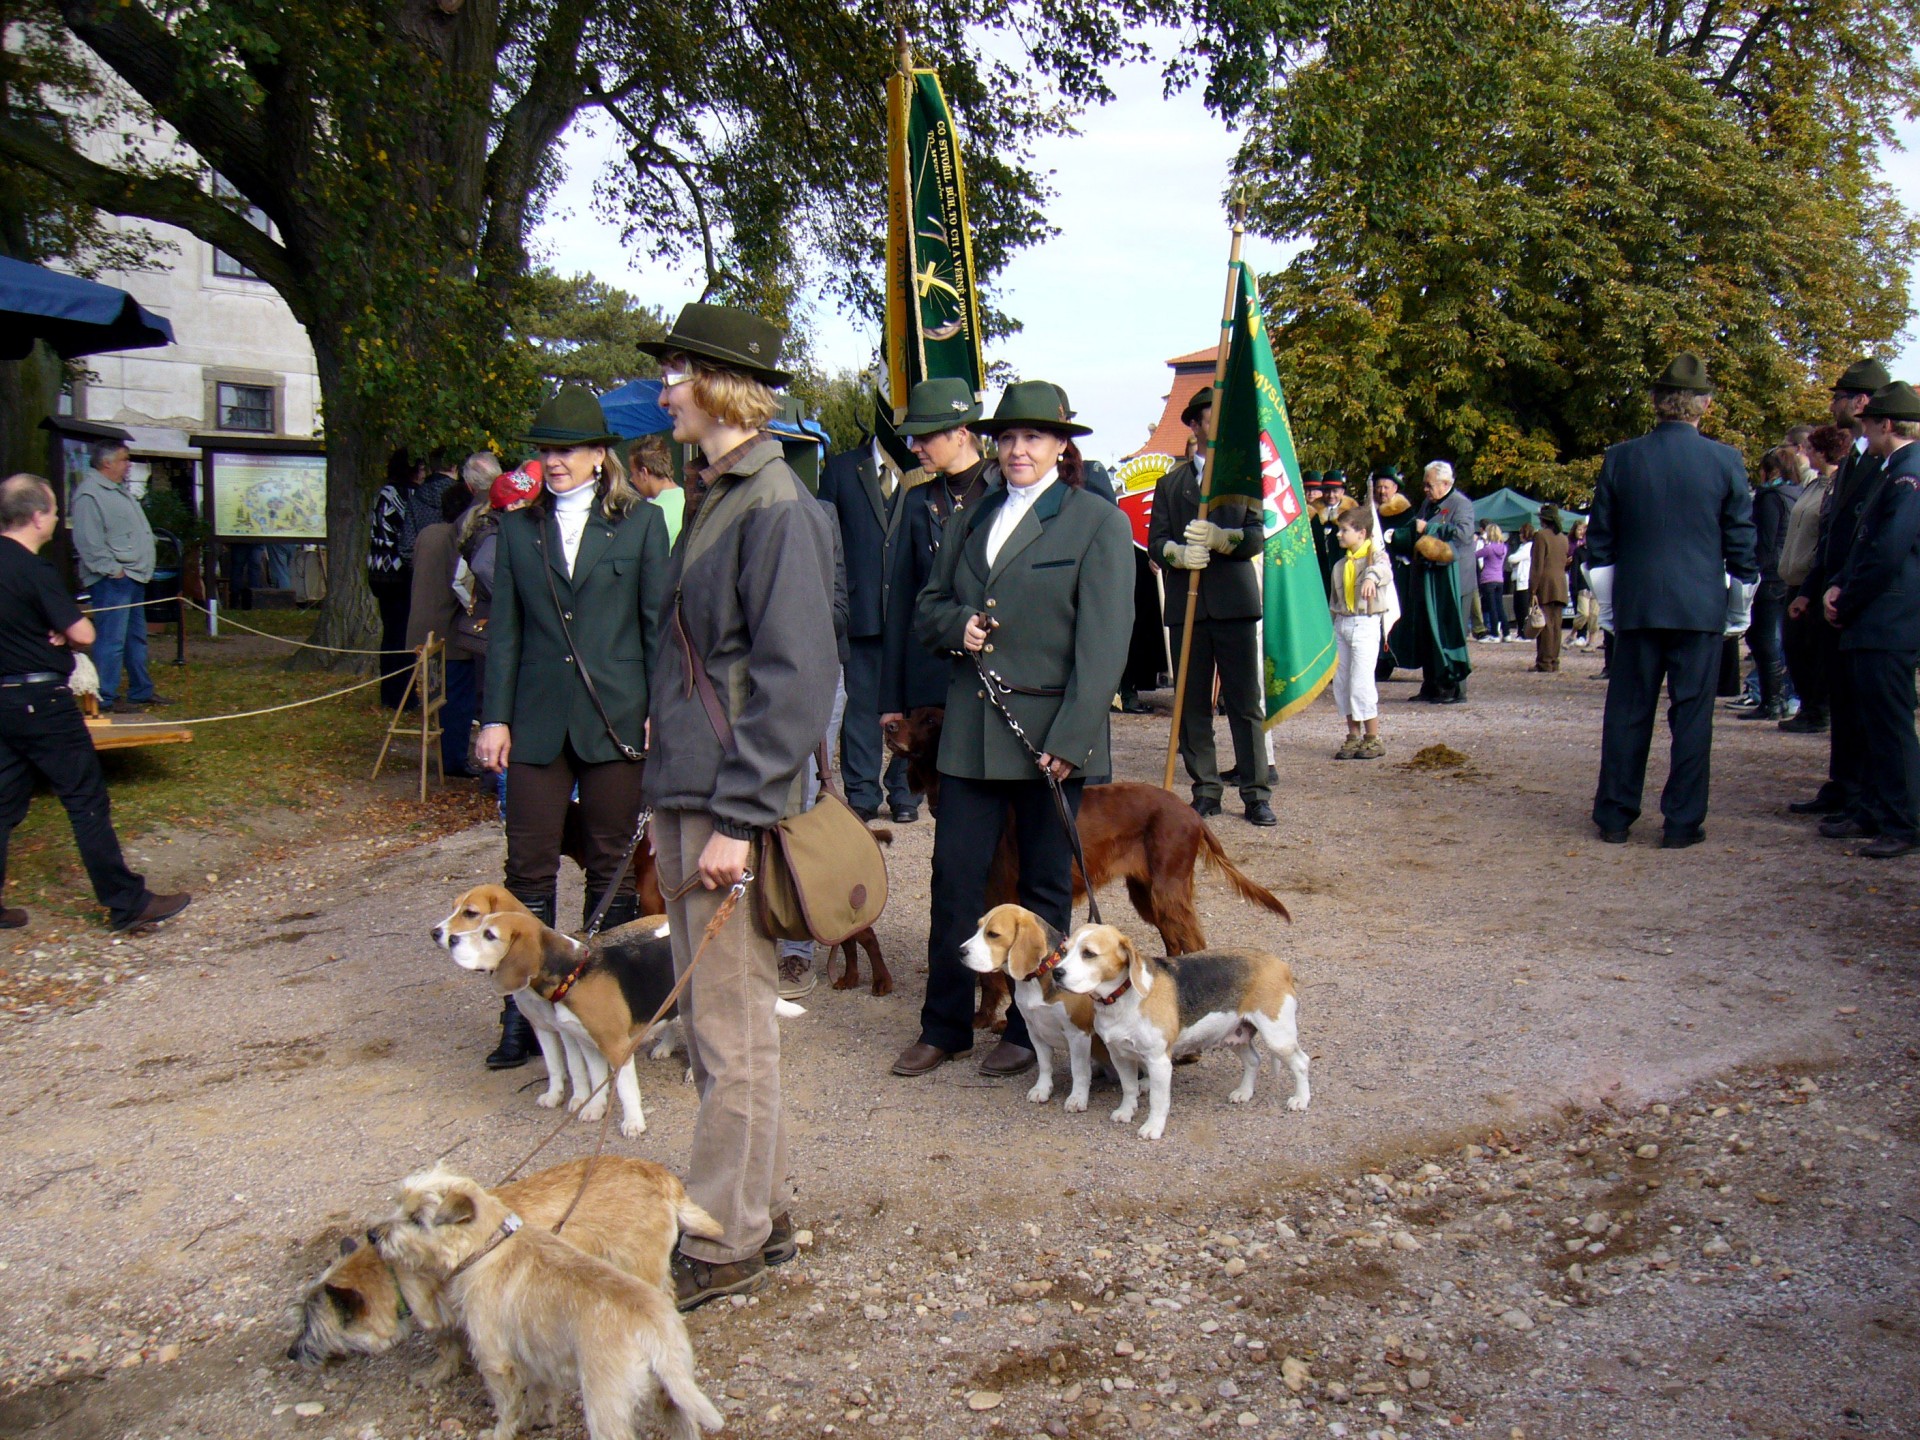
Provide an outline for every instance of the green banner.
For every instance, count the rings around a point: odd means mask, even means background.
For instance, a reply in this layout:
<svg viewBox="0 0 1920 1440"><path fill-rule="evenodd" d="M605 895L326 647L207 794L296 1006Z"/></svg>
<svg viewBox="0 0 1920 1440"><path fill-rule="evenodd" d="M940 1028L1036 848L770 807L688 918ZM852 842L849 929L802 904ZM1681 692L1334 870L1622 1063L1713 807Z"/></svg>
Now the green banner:
<svg viewBox="0 0 1920 1440"><path fill-rule="evenodd" d="M904 406L912 385L928 378L963 378L978 395L984 384L978 296L975 288L960 142L936 72L927 69L895 74L889 81L889 151L890 195L887 255L887 362L889 401L896 407Z"/></svg>
<svg viewBox="0 0 1920 1440"><path fill-rule="evenodd" d="M1234 515L1258 506L1263 516L1266 538L1263 572L1263 638L1266 715L1268 728L1311 704L1334 676L1336 657L1331 618L1300 485L1300 472L1282 389L1249 266L1236 261L1236 295L1224 381L1217 401L1209 512L1216 522L1232 526Z"/></svg>

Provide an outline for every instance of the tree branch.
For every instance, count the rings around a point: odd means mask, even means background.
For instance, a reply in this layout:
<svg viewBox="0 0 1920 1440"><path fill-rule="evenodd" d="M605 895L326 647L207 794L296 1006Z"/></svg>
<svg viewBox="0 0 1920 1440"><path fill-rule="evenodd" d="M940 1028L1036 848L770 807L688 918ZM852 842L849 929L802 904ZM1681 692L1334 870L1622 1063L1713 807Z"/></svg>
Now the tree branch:
<svg viewBox="0 0 1920 1440"><path fill-rule="evenodd" d="M657 141L652 131L644 129L626 115L590 77L588 95L634 139L627 153L637 172L644 176L657 162L675 174L691 200L700 230L706 281L700 298L704 302L720 289L724 281L738 279L733 273L719 264L712 225L703 191L686 160Z"/></svg>
<svg viewBox="0 0 1920 1440"><path fill-rule="evenodd" d="M1734 93L1742 70L1759 44L1781 19L1781 12L1778 7L1769 6L1758 15L1712 88L1723 97Z"/></svg>
<svg viewBox="0 0 1920 1440"><path fill-rule="evenodd" d="M0 156L44 174L65 187L79 199L115 215L142 218L181 228L231 255L272 285L305 323L297 275L287 251L266 233L183 177L133 175L92 161L55 138L45 127L30 121L0 118Z"/></svg>
<svg viewBox="0 0 1920 1440"><path fill-rule="evenodd" d="M178 132L182 139L247 197L284 226L287 220L276 164L269 158L260 117L225 90L190 84L187 77L194 68L176 38L146 9L132 0L67 0L61 9L68 27Z"/></svg>

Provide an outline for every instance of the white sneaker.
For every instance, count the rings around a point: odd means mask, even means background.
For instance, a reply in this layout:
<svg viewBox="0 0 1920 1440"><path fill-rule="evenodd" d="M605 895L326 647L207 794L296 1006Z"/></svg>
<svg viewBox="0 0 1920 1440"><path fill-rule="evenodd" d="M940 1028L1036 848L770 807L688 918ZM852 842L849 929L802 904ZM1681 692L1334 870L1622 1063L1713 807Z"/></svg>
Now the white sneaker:
<svg viewBox="0 0 1920 1440"><path fill-rule="evenodd" d="M1584 636L1580 636L1575 639L1574 643L1577 648L1588 648L1590 641Z"/></svg>

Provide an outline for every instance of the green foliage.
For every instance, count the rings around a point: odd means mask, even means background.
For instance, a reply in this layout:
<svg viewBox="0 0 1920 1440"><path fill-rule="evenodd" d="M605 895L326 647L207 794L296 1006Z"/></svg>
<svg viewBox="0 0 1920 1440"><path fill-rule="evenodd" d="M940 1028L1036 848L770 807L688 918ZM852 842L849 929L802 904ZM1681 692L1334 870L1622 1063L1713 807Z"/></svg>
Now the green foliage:
<svg viewBox="0 0 1920 1440"><path fill-rule="evenodd" d="M207 540L213 534L210 525L194 513L191 507L170 484L153 483L148 486L141 503L150 526L157 530L166 530L178 538L184 547Z"/></svg>
<svg viewBox="0 0 1920 1440"><path fill-rule="evenodd" d="M658 373L655 362L637 348L640 342L659 339L666 331L668 318L659 307L651 307L589 275L563 277L545 268L533 270L516 285L509 337L528 349L527 359L550 390L567 383L585 384L599 392Z"/></svg>
<svg viewBox="0 0 1920 1440"><path fill-rule="evenodd" d="M1831 104L1814 93L1841 77L1759 39L1730 84L1717 83L1736 58L1666 54L1628 22L1569 16L1533 0L1358 0L1326 31L1323 50L1262 100L1241 161L1252 180L1253 222L1269 235L1304 238L1308 246L1264 288L1305 465L1451 457L1475 491L1507 484L1547 498L1584 501L1604 446L1646 428L1648 383L1675 351L1688 347L1706 355L1721 389L1708 432L1755 453L1790 422L1818 415L1832 374L1858 354L1885 351L1909 314L1906 274L1916 230L1856 156L1840 166L1824 163L1884 120L1911 61L1882 54L1876 71L1883 99ZM1791 46L1818 51L1817 36L1796 29Z"/></svg>
<svg viewBox="0 0 1920 1440"><path fill-rule="evenodd" d="M823 426L829 434L828 454L836 454L854 448L870 435L874 410L874 391L872 377L864 373L842 370L829 375L808 368L797 375L789 390L800 403L803 413Z"/></svg>

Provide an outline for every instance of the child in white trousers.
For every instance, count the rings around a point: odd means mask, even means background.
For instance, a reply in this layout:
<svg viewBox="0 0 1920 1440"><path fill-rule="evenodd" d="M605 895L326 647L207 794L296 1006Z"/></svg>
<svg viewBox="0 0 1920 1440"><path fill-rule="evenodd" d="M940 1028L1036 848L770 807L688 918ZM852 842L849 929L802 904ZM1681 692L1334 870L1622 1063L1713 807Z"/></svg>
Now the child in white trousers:
<svg viewBox="0 0 1920 1440"><path fill-rule="evenodd" d="M1378 708L1375 667L1384 638L1399 610L1389 559L1377 537L1377 522L1371 507L1355 507L1342 514L1336 525L1336 538L1345 555L1333 566L1328 596L1337 649L1337 669L1332 685L1334 698L1348 729L1345 742L1336 753L1337 759L1372 759L1385 754L1378 732Z"/></svg>

